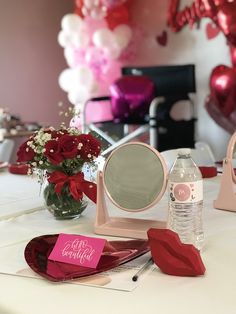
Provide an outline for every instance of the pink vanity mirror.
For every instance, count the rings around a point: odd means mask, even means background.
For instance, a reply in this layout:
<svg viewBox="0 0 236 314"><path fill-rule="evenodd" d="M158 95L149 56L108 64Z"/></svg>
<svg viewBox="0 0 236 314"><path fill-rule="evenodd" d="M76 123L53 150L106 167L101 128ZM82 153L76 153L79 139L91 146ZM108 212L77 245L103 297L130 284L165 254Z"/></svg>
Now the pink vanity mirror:
<svg viewBox="0 0 236 314"><path fill-rule="evenodd" d="M226 210L231 211L236 211L236 196L235 192L236 186L236 178L234 170L235 166L236 152L236 131L232 136L230 140L228 145L226 158L223 161L223 172L221 180L220 190L217 198L214 202L214 207L218 209Z"/></svg>
<svg viewBox="0 0 236 314"><path fill-rule="evenodd" d="M147 230L150 228L163 228L167 225L165 221L150 220L139 218L140 212L145 211L153 207L162 197L166 189L167 177L167 168L163 158L158 151L146 144L138 142L132 142L120 146L112 152L106 161L103 170L98 172L97 185L98 192L97 199L97 208L95 226L95 232L99 234L143 239L147 239ZM112 204L116 211L123 214L124 212L129 213L128 217L123 217L119 215L110 218L109 209ZM135 213L135 218L131 217Z"/></svg>

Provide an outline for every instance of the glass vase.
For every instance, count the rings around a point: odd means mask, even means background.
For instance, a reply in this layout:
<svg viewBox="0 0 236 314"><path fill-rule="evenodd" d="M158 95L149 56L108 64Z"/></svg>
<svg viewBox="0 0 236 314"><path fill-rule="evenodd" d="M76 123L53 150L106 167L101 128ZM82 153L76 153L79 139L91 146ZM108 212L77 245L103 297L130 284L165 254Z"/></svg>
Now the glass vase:
<svg viewBox="0 0 236 314"><path fill-rule="evenodd" d="M70 193L68 189L69 188L62 189L62 191L60 195L58 195L55 191L55 185L51 183L47 182L46 186L44 188L43 194L45 202L45 204L48 210L53 214L55 218L59 220L79 218L80 217L82 212L86 209L88 202L86 198L84 197L80 200L75 200Z"/></svg>

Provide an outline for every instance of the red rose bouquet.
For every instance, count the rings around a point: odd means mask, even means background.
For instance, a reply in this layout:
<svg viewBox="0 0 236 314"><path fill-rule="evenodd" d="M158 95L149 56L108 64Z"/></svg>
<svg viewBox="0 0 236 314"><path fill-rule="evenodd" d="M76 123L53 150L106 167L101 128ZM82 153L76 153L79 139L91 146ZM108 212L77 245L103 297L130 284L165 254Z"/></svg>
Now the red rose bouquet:
<svg viewBox="0 0 236 314"><path fill-rule="evenodd" d="M90 134L81 134L79 130L75 128L60 128L58 131L53 128L41 129L33 134L26 142L21 145L17 153L18 158L17 162L24 162L29 164L31 173L36 169L42 171L48 182L44 192L45 201L48 208L54 215L57 219L69 218L73 218L80 215L85 208L87 204L84 198L84 194L96 203L96 185L84 179L84 175L82 168L86 165L91 166L95 166L95 159L100 155L101 145L99 140Z"/></svg>

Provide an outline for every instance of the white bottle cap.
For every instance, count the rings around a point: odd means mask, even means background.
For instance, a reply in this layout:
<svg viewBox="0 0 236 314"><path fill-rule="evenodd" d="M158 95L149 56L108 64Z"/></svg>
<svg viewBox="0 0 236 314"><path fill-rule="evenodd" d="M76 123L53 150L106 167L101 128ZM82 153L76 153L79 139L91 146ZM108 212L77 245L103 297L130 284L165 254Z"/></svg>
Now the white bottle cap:
<svg viewBox="0 0 236 314"><path fill-rule="evenodd" d="M178 155L190 155L191 153L191 149L189 148L182 148L177 150Z"/></svg>

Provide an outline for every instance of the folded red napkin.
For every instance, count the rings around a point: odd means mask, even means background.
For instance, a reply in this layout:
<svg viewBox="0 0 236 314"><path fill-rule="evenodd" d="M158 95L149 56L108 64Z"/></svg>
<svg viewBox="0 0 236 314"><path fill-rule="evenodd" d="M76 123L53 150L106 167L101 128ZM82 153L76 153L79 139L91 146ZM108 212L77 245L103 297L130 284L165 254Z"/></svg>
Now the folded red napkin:
<svg viewBox="0 0 236 314"><path fill-rule="evenodd" d="M28 174L29 166L30 165L25 164L17 163L15 164L9 164L8 169L9 172L13 174L17 174L26 175Z"/></svg>
<svg viewBox="0 0 236 314"><path fill-rule="evenodd" d="M217 168L218 167L212 166L199 166L200 171L201 171L203 179L204 178L210 178L218 175L216 174L219 172L219 173L223 171L218 171ZM221 166L222 168L223 162L221 161L219 161L215 163L217 166ZM234 168L234 172L236 175L236 168Z"/></svg>
<svg viewBox="0 0 236 314"><path fill-rule="evenodd" d="M216 176L217 176L217 168L213 166L208 166L210 167L204 166L200 166L199 168L201 172L203 178L210 178Z"/></svg>

